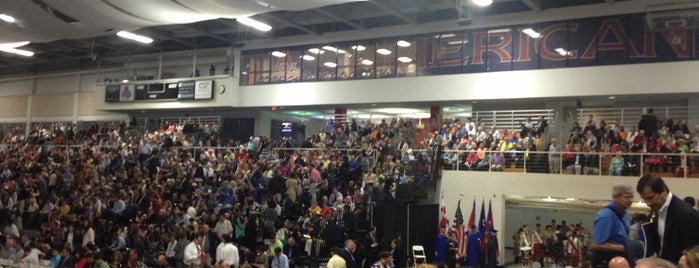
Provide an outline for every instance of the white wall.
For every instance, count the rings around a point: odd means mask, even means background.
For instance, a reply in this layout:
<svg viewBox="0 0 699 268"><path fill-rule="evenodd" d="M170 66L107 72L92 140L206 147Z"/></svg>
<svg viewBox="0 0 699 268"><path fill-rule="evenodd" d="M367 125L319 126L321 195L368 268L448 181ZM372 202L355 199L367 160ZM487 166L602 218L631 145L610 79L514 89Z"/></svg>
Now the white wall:
<svg viewBox="0 0 699 268"><path fill-rule="evenodd" d="M505 195L570 197L591 200L611 200L611 188L616 182L627 183L635 188L638 177L581 176L539 174L525 173L527 174L495 172L491 173L485 172L444 171L438 189L438 193L443 193L449 219L453 220L458 200L461 199L461 208L466 222L471 211L472 203L475 197L477 203L476 214L476 219L480 218L480 209L481 203L484 199L487 212L488 200L492 200L493 224L497 230L507 230L506 222L510 222L505 211ZM673 194L680 196L695 196L699 187L699 180L675 178L663 178ZM501 231L498 235L502 253L506 241L511 240L511 233L507 236ZM641 200L637 194L634 197L636 201ZM514 224L519 224L515 219ZM550 222L550 218L544 220Z"/></svg>
<svg viewBox="0 0 699 268"><path fill-rule="evenodd" d="M537 70L497 72L468 74L425 76L417 77L329 82L310 82L268 85L240 86L240 98L239 105L245 107L270 106L283 106L386 103L500 99L504 98L519 99L615 95L619 99L626 95L669 93L694 93L698 92L699 77L693 73L699 66L699 61L678 62L568 68Z"/></svg>

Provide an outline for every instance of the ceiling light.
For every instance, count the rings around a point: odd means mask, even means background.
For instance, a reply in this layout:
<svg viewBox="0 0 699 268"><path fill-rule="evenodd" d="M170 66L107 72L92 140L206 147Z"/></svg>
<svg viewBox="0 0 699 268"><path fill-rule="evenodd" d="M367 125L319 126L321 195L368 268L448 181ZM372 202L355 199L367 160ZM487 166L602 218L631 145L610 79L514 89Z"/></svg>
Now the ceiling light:
<svg viewBox="0 0 699 268"><path fill-rule="evenodd" d="M493 2L493 0L472 0L474 4L478 5L479 6L483 7L491 5Z"/></svg>
<svg viewBox="0 0 699 268"><path fill-rule="evenodd" d="M548 202L552 202L557 200L558 199L553 198L550 196L546 197L548 198L544 198L541 200Z"/></svg>
<svg viewBox="0 0 699 268"><path fill-rule="evenodd" d="M127 83L130 81L128 80L124 79L126 80L122 80L122 83Z"/></svg>
<svg viewBox="0 0 699 268"><path fill-rule="evenodd" d="M404 63L408 63L412 62L412 59L408 57L399 57L397 60Z"/></svg>
<svg viewBox="0 0 699 268"><path fill-rule="evenodd" d="M274 51L270 54L273 56L281 58L286 57L287 54L279 51Z"/></svg>
<svg viewBox="0 0 699 268"><path fill-rule="evenodd" d="M421 112L421 110L408 108L381 108L377 109L372 110L377 113L390 114L410 114L417 113Z"/></svg>
<svg viewBox="0 0 699 268"><path fill-rule="evenodd" d="M372 65L374 62L370 60L366 59L365 59L360 62L364 65Z"/></svg>
<svg viewBox="0 0 699 268"><path fill-rule="evenodd" d="M492 29L488 30L488 34L504 33L511 32L511 29L509 28L502 28L498 29Z"/></svg>
<svg viewBox="0 0 699 268"><path fill-rule="evenodd" d="M311 61L315 60L315 57L310 55L303 55L302 58L307 61Z"/></svg>
<svg viewBox="0 0 699 268"><path fill-rule="evenodd" d="M561 48L556 48L555 51L562 56L571 56L572 54L571 52L566 50L567 49Z"/></svg>
<svg viewBox="0 0 699 268"><path fill-rule="evenodd" d="M613 100L617 97L613 96L609 96L610 101L611 100Z"/></svg>
<svg viewBox="0 0 699 268"><path fill-rule="evenodd" d="M521 31L530 37L534 39L536 39L540 37L541 35L540 33L531 28L526 28Z"/></svg>
<svg viewBox="0 0 699 268"><path fill-rule="evenodd" d="M11 48L15 48L27 45L31 42L27 41L21 41L23 42L5 43L0 43L0 47Z"/></svg>
<svg viewBox="0 0 699 268"><path fill-rule="evenodd" d="M273 27L267 24L253 19L249 17L242 17L240 18L235 19L240 23L253 28L260 31L266 32L271 30L272 28Z"/></svg>
<svg viewBox="0 0 699 268"><path fill-rule="evenodd" d="M357 46L352 46L351 48L356 50L357 51L362 51L366 50L366 47L361 45L355 45Z"/></svg>
<svg viewBox="0 0 699 268"><path fill-rule="evenodd" d="M465 44L469 42L468 40L465 40L461 41L450 41L446 43L449 45L460 45Z"/></svg>
<svg viewBox="0 0 699 268"><path fill-rule="evenodd" d="M456 37L456 35L452 33L448 34L444 34L432 36L435 38L451 38Z"/></svg>
<svg viewBox="0 0 699 268"><path fill-rule="evenodd" d="M0 46L0 51L11 53L23 56L30 57L34 55L34 52L26 50L18 49L17 49L13 47L8 47Z"/></svg>
<svg viewBox="0 0 699 268"><path fill-rule="evenodd" d="M567 198L564 200L569 201L575 201L578 199L574 198Z"/></svg>
<svg viewBox="0 0 699 268"><path fill-rule="evenodd" d="M324 54L325 52L325 51L318 48L310 48L312 49L308 49L308 51L314 54Z"/></svg>
<svg viewBox="0 0 699 268"><path fill-rule="evenodd" d="M407 41L403 40L399 40L396 44L400 47L410 47L411 45L411 43Z"/></svg>
<svg viewBox="0 0 699 268"><path fill-rule="evenodd" d="M341 49L335 48L337 47L327 46L323 46L325 47L321 47L325 50L331 51L339 54L343 54L347 52Z"/></svg>
<svg viewBox="0 0 699 268"><path fill-rule="evenodd" d="M376 50L377 53L383 55L390 55L392 52L390 50L382 48Z"/></svg>
<svg viewBox="0 0 699 268"><path fill-rule="evenodd" d="M6 14L0 14L0 20L2 20L9 23L13 23L17 20L14 17Z"/></svg>
<svg viewBox="0 0 699 268"><path fill-rule="evenodd" d="M123 38L128 39L147 44L153 43L153 39L142 35L140 35L125 31L120 31L116 33L118 34L117 35Z"/></svg>
<svg viewBox="0 0 699 268"><path fill-rule="evenodd" d="M326 62L322 64L327 67L334 68L337 66L337 63L331 62Z"/></svg>

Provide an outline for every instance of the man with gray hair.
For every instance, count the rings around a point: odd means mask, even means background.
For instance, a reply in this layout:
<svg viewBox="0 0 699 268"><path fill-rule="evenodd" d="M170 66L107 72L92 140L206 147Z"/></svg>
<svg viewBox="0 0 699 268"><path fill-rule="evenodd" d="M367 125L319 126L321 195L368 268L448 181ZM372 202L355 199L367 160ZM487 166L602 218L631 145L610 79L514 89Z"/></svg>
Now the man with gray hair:
<svg viewBox="0 0 699 268"><path fill-rule="evenodd" d="M647 257L649 258L644 258L637 261L635 267L638 268L675 268L678 267L671 262L667 260L661 258L653 257Z"/></svg>
<svg viewBox="0 0 699 268"><path fill-rule="evenodd" d="M598 212L594 219L594 232L591 246L592 252L592 267L607 267L610 260L615 257L624 255L630 226L630 220L626 212L633 202L633 188L628 184L617 183L612 188L612 200L603 208Z"/></svg>

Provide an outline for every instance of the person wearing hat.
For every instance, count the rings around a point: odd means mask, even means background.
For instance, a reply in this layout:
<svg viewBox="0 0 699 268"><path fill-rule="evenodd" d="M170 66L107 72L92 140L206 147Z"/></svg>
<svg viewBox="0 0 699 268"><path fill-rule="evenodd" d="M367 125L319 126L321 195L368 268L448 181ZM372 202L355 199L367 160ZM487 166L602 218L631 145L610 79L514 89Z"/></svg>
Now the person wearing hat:
<svg viewBox="0 0 699 268"><path fill-rule="evenodd" d="M498 239L497 238L497 234L498 230L491 227L486 235L487 242L486 243L486 268L494 268L498 267L499 257L500 256Z"/></svg>

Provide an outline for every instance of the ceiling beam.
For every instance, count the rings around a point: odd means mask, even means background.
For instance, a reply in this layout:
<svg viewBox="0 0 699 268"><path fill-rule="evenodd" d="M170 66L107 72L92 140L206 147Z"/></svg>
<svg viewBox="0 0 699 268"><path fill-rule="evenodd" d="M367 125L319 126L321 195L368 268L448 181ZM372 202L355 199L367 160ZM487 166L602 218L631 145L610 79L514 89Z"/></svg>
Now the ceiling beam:
<svg viewBox="0 0 699 268"><path fill-rule="evenodd" d="M236 33L239 37L242 33L254 35L258 37L264 38L268 38L272 36L271 35L265 34L263 34L258 31L249 31L243 30L240 24L232 22L231 20L225 19L215 19L217 20L213 20L213 21L222 25L236 29L238 29ZM247 40L234 40L237 42L242 42Z"/></svg>
<svg viewBox="0 0 699 268"><path fill-rule="evenodd" d="M187 25L176 25L178 26L187 29L191 30L200 34L206 36L213 38L228 44L233 43L233 41L231 40L220 36L209 32L204 30L199 29L195 27Z"/></svg>
<svg viewBox="0 0 699 268"><path fill-rule="evenodd" d="M413 25L417 25L418 23L404 14L399 12L394 8L388 6L382 3L377 0L370 0L369 3L370 3L379 8L380 8L396 17L409 24Z"/></svg>
<svg viewBox="0 0 699 268"><path fill-rule="evenodd" d="M541 12L543 10L541 7L541 1L539 0L522 0L522 2L526 5L532 10L537 12ZM606 0L608 1L610 0Z"/></svg>
<svg viewBox="0 0 699 268"><path fill-rule="evenodd" d="M367 28L362 25L357 23L356 23L325 10L322 8L316 8L315 11L324 15L329 18L334 19L342 23L355 28L356 29L364 30Z"/></svg>
<svg viewBox="0 0 699 268"><path fill-rule="evenodd" d="M319 32L302 25L279 17L271 14L262 14L261 17L267 18L287 25L312 35L320 35L320 33Z"/></svg>

